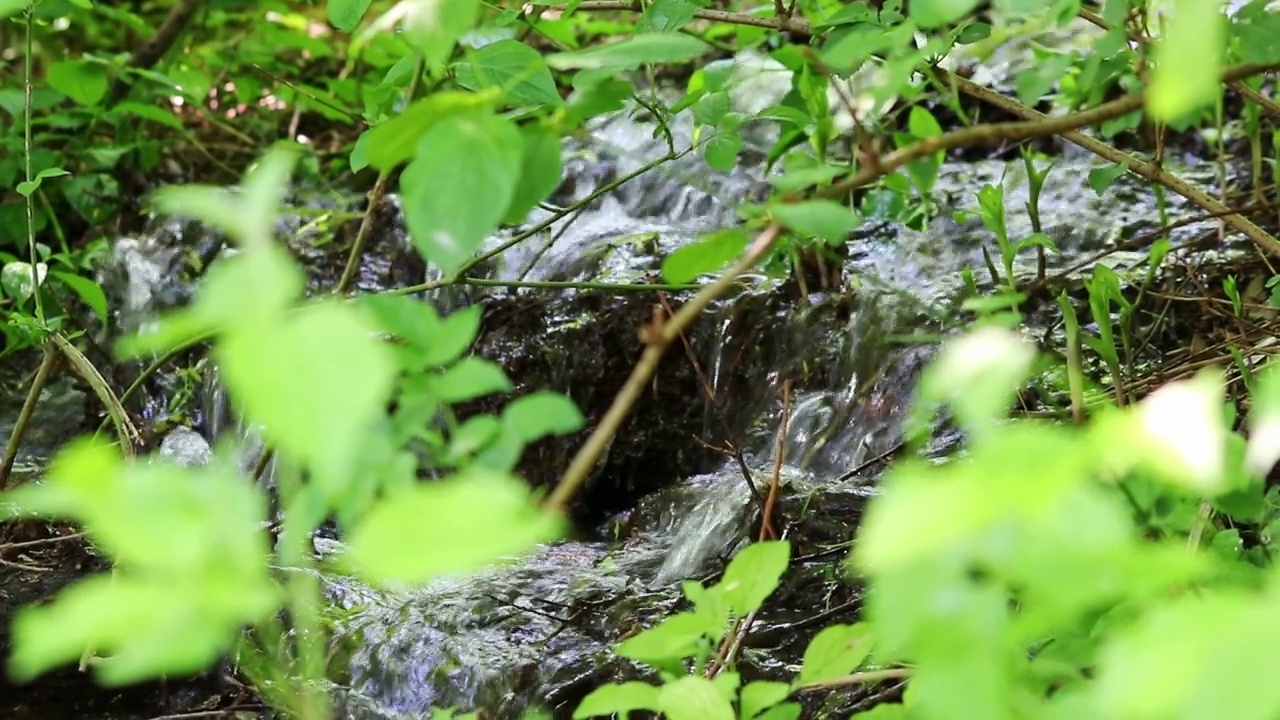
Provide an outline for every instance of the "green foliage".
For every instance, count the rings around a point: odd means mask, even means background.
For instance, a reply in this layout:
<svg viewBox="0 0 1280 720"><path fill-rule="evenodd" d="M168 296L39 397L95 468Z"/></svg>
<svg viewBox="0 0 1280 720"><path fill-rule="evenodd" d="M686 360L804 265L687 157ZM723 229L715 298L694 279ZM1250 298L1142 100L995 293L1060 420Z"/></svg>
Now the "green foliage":
<svg viewBox="0 0 1280 720"><path fill-rule="evenodd" d="M183 470L84 440L61 451L46 479L3 496L20 515L74 520L114 565L113 574L85 580L14 619L11 672L25 680L88 654L101 681L116 684L200 670L227 653L270 669L261 685L273 702L305 719L328 717L321 686L324 648L307 536L325 518L335 518L349 541L337 566L375 584L416 584L506 560L566 529L513 472L527 444L580 429L585 419L566 397L539 390L508 399L501 411L456 417L455 405L512 393L514 384L497 364L469 354L481 324L478 305L445 315L409 296L304 298L306 279L272 231L290 179L326 185L367 169L396 180L414 248L448 279L464 272L500 225L518 225L561 184L563 137L638 97L675 148L669 124L688 112L697 152L711 169L732 170L754 125L768 124L779 136L767 153L771 197L739 209L746 223L704 236L663 258L662 275L675 284L720 271L742 253L763 221L785 227L770 263L815 240L838 246L867 218L923 230L938 210L935 195L945 154L937 140L969 114L930 66L960 44L982 57L1010 39L1066 26L1080 3L1001 0L979 21L974 0L892 2L800 3L794 13L815 31L807 46L752 22L723 22L691 0L655 0L606 20L572 2L555 17L475 0L409 0L377 8L368 0L277 7L268 21L222 2L201 10L198 29L151 68L130 67L121 37L153 35L151 5L0 2L5 27L40 35L23 67L38 69L30 96L10 81L0 91L0 301L8 353L74 323L76 302L105 322L109 309L90 259L124 200L121 179L178 168L202 178L257 160L236 194L210 186L171 187L156 195L156 210L195 219L226 234L241 252L208 268L194 303L116 350L135 359L207 338L237 410L264 434L280 465L281 545L267 544L265 491L240 477L226 447L209 467ZM1280 535L1280 495L1263 480L1280 453L1280 371L1234 357L1252 397L1247 440L1233 432L1219 376L1207 373L1165 386L1135 405L1130 395L1138 308L1170 246L1167 238L1152 244L1146 277L1129 277L1096 263L1085 286L1095 333L1082 329L1064 292L1072 406L1084 409L1079 341L1106 365L1117 401L1075 428L1008 416L1039 356L1013 329L1032 290L1015 280L1018 256L1035 247L1041 270L1053 243L1038 225L1039 197L1049 171L1025 153L1032 233L1011 237L1003 179L977 190L974 210L995 244L983 250L994 287L984 289L967 268L963 309L978 314L975 328L948 343L921 378L906 428L913 449L944 416L968 436L968 455L938 465L909 457L894 464L861 524L849 566L870 588L862 619L818 631L793 679L742 682L728 647L779 584L791 557L786 541L744 547L716 585L684 584L688 607L619 644L616 654L654 669L662 682L603 685L583 699L575 718L648 710L676 719L798 719L797 695L890 672L909 678L903 702L877 706L857 717L1274 717L1280 698L1266 674L1274 655L1272 542ZM1255 0L1228 19L1217 2L1178 0L1165 15L1153 4L1118 0L1101 5L1108 29L1069 51L1034 48L1036 62L1013 78L1020 103L1073 113L1149 83L1145 109L1151 119L1188 128L1211 117L1227 63L1277 61L1277 14ZM733 63L694 64L719 51L763 50L790 75L790 92L761 108ZM265 97L341 138L329 150L295 144L258 155L284 124ZM1246 116L1256 183L1280 177L1280 164L1263 155L1263 112ZM894 151L911 157L851 195L848 181ZM1087 177L1100 196L1132 165L1113 157ZM1135 111L1097 125L1095 135L1114 139L1138 127L1144 116ZM685 96L668 107L654 87L683 72ZM1249 295L1231 277L1223 288L1242 320ZM244 142L231 160L204 133L221 134ZM352 42L312 33L320 16ZM1154 53L1127 35L1151 31Z"/></svg>

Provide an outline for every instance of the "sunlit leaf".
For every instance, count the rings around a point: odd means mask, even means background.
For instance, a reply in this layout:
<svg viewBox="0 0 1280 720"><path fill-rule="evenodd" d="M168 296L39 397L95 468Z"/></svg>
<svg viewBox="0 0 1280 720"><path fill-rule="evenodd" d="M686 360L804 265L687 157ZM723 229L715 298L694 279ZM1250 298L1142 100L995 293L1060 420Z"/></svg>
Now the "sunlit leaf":
<svg viewBox="0 0 1280 720"><path fill-rule="evenodd" d="M742 550L731 560L718 586L720 591L729 603L731 609L740 616L744 616L758 609L777 587L788 565L790 554L790 545L788 541L763 541L750 544Z"/></svg>
<svg viewBox="0 0 1280 720"><path fill-rule="evenodd" d="M806 650L797 684L816 683L841 677L850 673L859 667L871 652L873 639L870 625L864 623L831 625L820 631L810 642Z"/></svg>
<svg viewBox="0 0 1280 720"><path fill-rule="evenodd" d="M352 531L345 561L357 575L373 582L419 584L438 577L461 574L531 549L537 544L555 539L563 529L559 516L538 509L527 486L515 477L474 469L463 474L422 484L385 499L369 511Z"/></svg>
<svg viewBox="0 0 1280 720"><path fill-rule="evenodd" d="M374 328L357 309L332 300L307 306L275 321L243 322L228 330L214 350L234 402L252 422L261 423L270 442L284 453L306 464L313 472L320 470L347 479L360 450L360 432L383 414L391 394L396 368L388 348L374 336Z"/></svg>
<svg viewBox="0 0 1280 720"><path fill-rule="evenodd" d="M466 115L451 115L438 122L423 136L417 156L404 170L401 180L406 219L414 244L427 260L449 275L459 269L476 251L488 235L498 227L514 197L522 166L524 145L520 133L511 121L493 115L473 113Z"/></svg>
<svg viewBox="0 0 1280 720"><path fill-rule="evenodd" d="M858 227L861 221L855 211L838 203L828 200L812 200L795 203L773 203L769 208L771 215L791 230L799 234L819 237L831 242L842 242L848 234Z"/></svg>
<svg viewBox="0 0 1280 720"><path fill-rule="evenodd" d="M1156 121L1177 121L1188 113L1212 102L1221 91L1219 74L1226 37L1226 19L1222 12L1223 4L1216 0L1173 0L1173 11L1165 20L1165 31L1157 38L1154 53L1155 62L1147 98L1147 109Z"/></svg>
<svg viewBox="0 0 1280 720"><path fill-rule="evenodd" d="M625 714L635 710L657 711L659 707L659 688L643 682L633 681L625 683L601 685L584 697L573 713L574 720L602 716L611 716L616 713Z"/></svg>
<svg viewBox="0 0 1280 720"><path fill-rule="evenodd" d="M711 48L706 43L689 35L671 32L638 34L629 38L576 51L553 54L546 58L551 67L559 70L608 68L618 70L634 69L644 64L671 64L685 62L698 57Z"/></svg>
<svg viewBox="0 0 1280 720"><path fill-rule="evenodd" d="M495 88L501 90L510 102L543 105L559 105L563 102L556 88L555 81L541 55L526 44L513 39L504 39L484 46L470 54L465 62L458 63L454 69L458 84L472 90Z"/></svg>
<svg viewBox="0 0 1280 720"><path fill-rule="evenodd" d="M718 271L741 254L749 239L744 231L738 228L730 228L713 233L693 242L682 245L673 251L662 262L662 274L669 283L678 284L688 283L701 275Z"/></svg>
<svg viewBox="0 0 1280 720"><path fill-rule="evenodd" d="M736 720L733 707L729 699L709 680L703 677L694 675L667 682L660 688L659 705L664 715L671 720Z"/></svg>
<svg viewBox="0 0 1280 720"><path fill-rule="evenodd" d="M542 391L537 391L517 398L507 405L503 413L503 424L526 442L531 442L547 435L564 435L575 431L582 427L584 419L576 405L566 397L557 393Z"/></svg>

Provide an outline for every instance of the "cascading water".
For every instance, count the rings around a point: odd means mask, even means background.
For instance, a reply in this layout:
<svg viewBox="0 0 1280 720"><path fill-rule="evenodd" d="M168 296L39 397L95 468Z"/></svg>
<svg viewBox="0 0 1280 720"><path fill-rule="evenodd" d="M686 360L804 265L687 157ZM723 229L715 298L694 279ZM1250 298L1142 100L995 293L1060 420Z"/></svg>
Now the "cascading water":
<svg viewBox="0 0 1280 720"><path fill-rule="evenodd" d="M618 519L614 542L559 542L476 576L404 592L375 591L341 576L326 577L331 598L344 610L338 636L349 657L345 708L350 717L421 717L431 706L483 707L496 717L513 717L530 704L566 708L598 679L635 673L609 651L625 631L664 615L678 601L678 582L706 571L745 537L754 501L737 460L727 459L719 470L663 479L668 487L641 500L628 517ZM892 347L885 340L935 300L951 293L961 266L983 267L980 246L991 239L977 222L957 223L944 210L925 232L869 225L856 237L847 269L862 284L857 298L815 297L795 306L760 312L744 331L737 313L760 299L752 292L722 305L703 321L717 328L713 342L695 347L717 398L737 403L734 410L760 419L743 440L746 464L757 487L767 485L775 471L782 408L781 381L798 376L788 409L779 479L788 497L867 496L875 468L852 480L835 479L896 446L897 423L916 372L927 357L924 350ZM486 268L492 278L634 281L657 268L664 253L704 231L732 224L734 205L763 191L758 167L749 161L728 175L708 173L702 160L691 154L621 186L498 257ZM1153 216L1151 198L1119 182L1123 212L1082 187L1089 165L1081 160L1066 160L1051 175L1040 207L1042 223L1062 251L1050 264L1061 268L1085 251L1113 242ZM570 177L555 203L570 204L668 152L667 142L651 125L624 116L600 121L591 138L570 148L566 164ZM174 249L190 241L170 231L118 247L117 266L127 279L117 327L136 330L176 300L168 288ZM1006 182L1011 235L1029 229L1021 204L1027 193L1016 163L993 162L944 167L937 194L961 206L973 206L972 193L985 182ZM206 371L202 431L210 439L237 439L244 450L246 472L255 465L261 443L230 412L215 368ZM731 385L732 347L757 350L754 383ZM390 283L395 264L373 259L360 273L362 289ZM471 301L464 290L431 298L444 306ZM677 143L688 142L691 128L678 124L671 129ZM836 518L847 538L857 517ZM549 216L541 209L528 220L530 227ZM167 441L182 450L191 434ZM509 232L491 239L490 249L512 236ZM715 425L715 412L707 405L706 425ZM406 247L402 234L386 244Z"/></svg>

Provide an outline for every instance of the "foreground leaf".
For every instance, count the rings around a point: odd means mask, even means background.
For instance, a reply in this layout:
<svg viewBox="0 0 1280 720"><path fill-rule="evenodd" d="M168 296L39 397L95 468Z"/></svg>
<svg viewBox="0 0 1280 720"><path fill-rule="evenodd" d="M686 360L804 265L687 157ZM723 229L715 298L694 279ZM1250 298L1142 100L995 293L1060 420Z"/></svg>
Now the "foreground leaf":
<svg viewBox="0 0 1280 720"><path fill-rule="evenodd" d="M406 219L414 244L426 259L441 269L445 275L451 275L472 257L488 235L499 226L514 196L522 166L523 142L519 132L511 121L488 114L473 113L446 117L429 130L422 140L417 156L405 169L401 181Z"/></svg>
<svg viewBox="0 0 1280 720"><path fill-rule="evenodd" d="M426 483L385 498L364 516L352 531L345 561L355 573L369 581L381 584L392 582L418 584L440 577L465 573L555 539L564 529L559 517L537 509L527 485L512 476L474 469L447 479Z"/></svg>

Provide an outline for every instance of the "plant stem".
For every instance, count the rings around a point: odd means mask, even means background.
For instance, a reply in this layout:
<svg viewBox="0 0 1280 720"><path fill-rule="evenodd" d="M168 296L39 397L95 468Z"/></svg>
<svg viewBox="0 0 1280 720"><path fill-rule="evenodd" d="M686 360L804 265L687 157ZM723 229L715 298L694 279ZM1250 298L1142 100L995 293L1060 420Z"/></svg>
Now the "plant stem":
<svg viewBox="0 0 1280 720"><path fill-rule="evenodd" d="M43 390L47 383L59 356L52 343L47 341L43 348L43 358L28 389L28 393L11 432L0 467L0 491L5 490L21 443Z"/></svg>
<svg viewBox="0 0 1280 720"><path fill-rule="evenodd" d="M29 2L24 12L25 22L24 101L24 171L26 183L31 183L33 179L32 166L33 145L32 134L32 68L34 61L33 27L35 3ZM34 191L25 193L25 200L29 259L33 293L37 319L42 327L45 323L45 314L40 290L39 261L36 243L34 217Z"/></svg>

